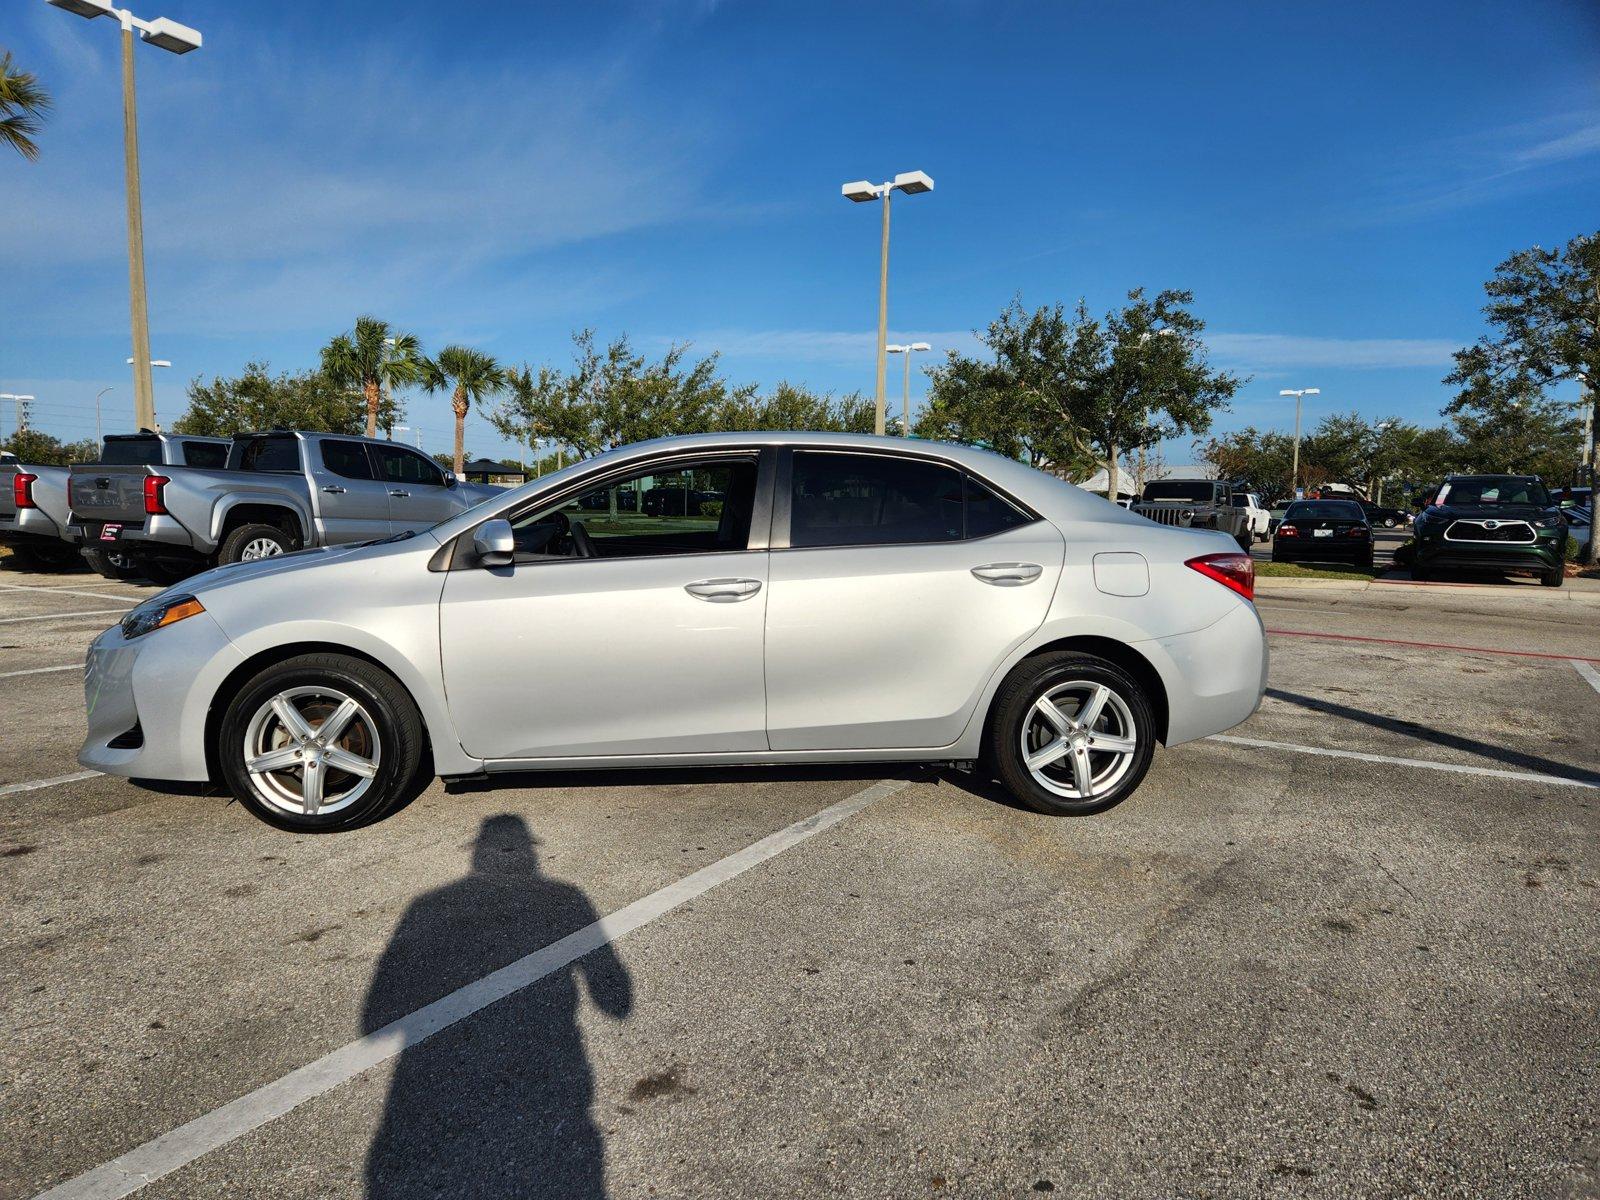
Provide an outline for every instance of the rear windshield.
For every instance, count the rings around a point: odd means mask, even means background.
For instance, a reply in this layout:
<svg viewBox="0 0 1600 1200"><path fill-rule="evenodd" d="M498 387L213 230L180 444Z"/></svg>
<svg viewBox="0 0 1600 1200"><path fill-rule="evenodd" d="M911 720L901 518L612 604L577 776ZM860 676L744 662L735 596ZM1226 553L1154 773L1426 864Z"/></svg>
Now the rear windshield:
<svg viewBox="0 0 1600 1200"><path fill-rule="evenodd" d="M1214 484L1209 481L1163 481L1146 484L1142 498L1147 501L1171 501L1210 502L1214 495Z"/></svg>
<svg viewBox="0 0 1600 1200"><path fill-rule="evenodd" d="M159 437L134 435L123 437L106 437L100 461L108 465L159 465L162 461L162 449Z"/></svg>
<svg viewBox="0 0 1600 1200"><path fill-rule="evenodd" d="M1463 478L1445 482L1440 493L1439 501L1453 505L1533 505L1544 507L1549 506L1549 498L1542 484L1538 480L1497 478Z"/></svg>
<svg viewBox="0 0 1600 1200"><path fill-rule="evenodd" d="M1338 501L1315 501L1311 502L1295 502L1287 508L1284 521L1326 519L1339 520L1365 520L1365 515L1361 507L1354 502Z"/></svg>

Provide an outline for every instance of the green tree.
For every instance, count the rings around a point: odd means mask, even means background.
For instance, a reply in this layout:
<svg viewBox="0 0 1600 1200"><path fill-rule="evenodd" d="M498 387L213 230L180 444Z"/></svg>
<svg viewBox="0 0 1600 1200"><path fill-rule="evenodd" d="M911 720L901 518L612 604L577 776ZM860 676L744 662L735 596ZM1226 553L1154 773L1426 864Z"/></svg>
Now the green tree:
<svg viewBox="0 0 1600 1200"><path fill-rule="evenodd" d="M33 73L22 71L15 66L11 52L0 53L0 143L8 145L29 161L35 161L40 153L35 138L41 127L43 118L52 106L52 100Z"/></svg>
<svg viewBox="0 0 1600 1200"><path fill-rule="evenodd" d="M454 345L443 348L436 359L422 361L422 382L428 392L449 391L454 415L454 453L452 470L459 476L465 459L463 446L465 420L474 402L480 403L490 396L501 392L505 385L505 373L493 357L468 347Z"/></svg>
<svg viewBox="0 0 1600 1200"><path fill-rule="evenodd" d="M12 434L0 448L10 451L25 465L49 466L62 466L78 462L94 462L100 458L100 444L91 439L65 443L50 435L34 429L22 429Z"/></svg>
<svg viewBox="0 0 1600 1200"><path fill-rule="evenodd" d="M1128 292L1128 304L1097 320L1082 301L1070 316L1059 303L1028 313L1014 300L980 337L994 357L990 362L950 353L946 363L932 370L929 404L917 426L920 435L986 443L996 450L1064 473L1081 474L1100 464L1107 470L1109 495L1117 490L1120 456L1156 445L1165 438L1207 432L1216 411L1224 408L1243 381L1210 369L1200 337L1205 323L1191 312L1192 292L1165 289L1152 299L1138 289Z"/></svg>
<svg viewBox="0 0 1600 1200"><path fill-rule="evenodd" d="M1570 404L1552 399L1527 382L1511 380L1459 396L1446 409L1458 448L1459 469L1487 473L1503 472L1537 474L1551 481L1568 479L1578 458L1581 438L1579 420Z"/></svg>
<svg viewBox="0 0 1600 1200"><path fill-rule="evenodd" d="M188 384L188 409L173 425L174 432L208 436L226 436L272 428L285 428L351 434L363 432L365 417L363 398L319 371L271 374L266 363L251 362L239 377L214 377L208 384L197 377Z"/></svg>
<svg viewBox="0 0 1600 1200"><path fill-rule="evenodd" d="M1287 494L1293 459L1293 439L1291 435L1275 431L1261 431L1252 426L1195 444L1196 458L1210 467L1215 478L1242 482L1269 503Z"/></svg>
<svg viewBox="0 0 1600 1200"><path fill-rule="evenodd" d="M752 385L731 390L710 418L709 429L731 431L791 431L871 432L875 422L874 405L857 391L837 398L831 393L817 393L804 386L783 381L769 393L761 396Z"/></svg>
<svg viewBox="0 0 1600 1200"><path fill-rule="evenodd" d="M353 331L335 336L321 351L322 371L336 383L361 394L366 406L366 437L376 437L381 421L385 386L391 394L395 388L419 382L422 378L423 360L418 339L413 335L392 330L388 323L374 317L358 316Z"/></svg>

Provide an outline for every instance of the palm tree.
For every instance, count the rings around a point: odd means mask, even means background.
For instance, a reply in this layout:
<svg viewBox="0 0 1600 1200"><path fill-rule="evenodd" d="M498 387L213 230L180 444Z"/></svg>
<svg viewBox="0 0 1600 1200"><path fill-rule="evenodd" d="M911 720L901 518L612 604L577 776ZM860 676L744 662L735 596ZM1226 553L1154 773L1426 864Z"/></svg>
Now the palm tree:
<svg viewBox="0 0 1600 1200"><path fill-rule="evenodd" d="M383 390L421 381L423 362L419 341L414 335L392 331L387 322L370 316L359 316L353 331L333 338L321 352L322 370L336 385L363 393L367 410L366 436L376 438Z"/></svg>
<svg viewBox="0 0 1600 1200"><path fill-rule="evenodd" d="M422 368L422 383L428 392L449 390L452 394L452 406L455 418L453 470L458 476L462 473L464 456L464 423L473 402L481 402L487 397L498 393L506 387L506 374L493 357L468 347L453 345L444 348L434 360L424 360Z"/></svg>
<svg viewBox="0 0 1600 1200"><path fill-rule="evenodd" d="M0 142L9 145L29 161L37 160L39 150L33 136L39 131L43 115L52 107L51 99L32 73L19 70L14 66L10 51L0 54Z"/></svg>

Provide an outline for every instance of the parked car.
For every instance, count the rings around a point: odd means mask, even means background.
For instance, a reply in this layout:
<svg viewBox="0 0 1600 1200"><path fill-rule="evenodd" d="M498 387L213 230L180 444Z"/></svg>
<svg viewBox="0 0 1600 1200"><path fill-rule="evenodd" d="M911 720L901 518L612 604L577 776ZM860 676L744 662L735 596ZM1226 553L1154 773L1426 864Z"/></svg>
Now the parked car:
<svg viewBox="0 0 1600 1200"><path fill-rule="evenodd" d="M589 511L609 511L611 502L610 490L595 492L582 498L582 507ZM619 512L637 512L637 493L632 489L616 491L616 505Z"/></svg>
<svg viewBox="0 0 1600 1200"><path fill-rule="evenodd" d="M1568 486L1557 490L1551 497L1566 520L1569 537L1581 553L1592 537L1594 500L1592 486Z"/></svg>
<svg viewBox="0 0 1600 1200"><path fill-rule="evenodd" d="M20 564L40 568L60 568L75 562L80 555L75 539L70 536L69 467L23 465L13 458L0 464L0 540L10 545ZM228 450L228 439L145 432L125 435L107 435L102 441L99 462L109 464L221 465ZM93 547L85 549L83 555L93 569L109 578L126 578L135 573L131 559Z"/></svg>
<svg viewBox="0 0 1600 1200"><path fill-rule="evenodd" d="M1436 577L1442 569L1466 569L1537 574L1543 586L1560 587L1564 581L1564 553L1568 534L1566 519L1537 476L1503 475L1451 475L1441 484L1414 523L1415 550L1412 574L1418 581Z"/></svg>
<svg viewBox="0 0 1600 1200"><path fill-rule="evenodd" d="M1384 506L1363 499L1357 501L1363 510L1369 524L1373 527L1395 528L1409 523L1412 519L1411 514L1403 510Z"/></svg>
<svg viewBox="0 0 1600 1200"><path fill-rule="evenodd" d="M1259 494L1250 492L1236 494L1235 503L1245 509L1247 524L1253 539L1261 541L1268 540L1271 526L1271 512L1263 503Z"/></svg>
<svg viewBox="0 0 1600 1200"><path fill-rule="evenodd" d="M1242 501L1242 486L1214 480L1161 480L1146 484L1140 500L1132 506L1131 511L1157 523L1176 527L1214 530L1228 534L1243 549L1249 550L1253 540L1251 519Z"/></svg>
<svg viewBox="0 0 1600 1200"><path fill-rule="evenodd" d="M207 567L273 556L304 548L380 539L401 532L422 530L485 499L507 494L504 488L462 484L422 453L397 443L344 435L276 430L233 438L224 467L211 469L143 464L76 466L71 470L71 534L84 544L131 555L146 576L168 584Z"/></svg>
<svg viewBox="0 0 1600 1200"><path fill-rule="evenodd" d="M87 663L88 732L79 761L96 770L139 778L223 781L253 814L283 829L340 830L374 819L410 791L422 761L447 778L543 769L877 761L979 761L1027 805L1055 815L1097 812L1128 797L1149 769L1154 743L1178 744L1231 728L1255 711L1266 683L1267 652L1249 557L1216 531L1158 526L1012 460L973 447L847 434L726 433L657 440L618 449L415 533L380 543L247 562L203 574L141 605L93 642ZM694 526L588 530L579 496L688 469L725 497Z"/></svg>
<svg viewBox="0 0 1600 1200"><path fill-rule="evenodd" d="M1361 505L1352 500L1302 500L1291 502L1274 531L1271 556L1273 562L1349 563L1364 571L1373 571L1373 541L1371 529Z"/></svg>
<svg viewBox="0 0 1600 1200"><path fill-rule="evenodd" d="M714 490L695 489L667 486L648 488L644 494L644 511L646 515L661 517L671 516L675 517L699 515L702 504L723 500L721 493Z"/></svg>

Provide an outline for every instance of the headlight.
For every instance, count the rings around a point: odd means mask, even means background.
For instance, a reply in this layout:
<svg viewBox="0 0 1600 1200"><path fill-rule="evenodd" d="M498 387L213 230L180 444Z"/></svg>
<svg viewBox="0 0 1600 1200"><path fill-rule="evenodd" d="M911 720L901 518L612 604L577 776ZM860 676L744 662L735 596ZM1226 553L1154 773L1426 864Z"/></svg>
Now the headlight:
<svg viewBox="0 0 1600 1200"><path fill-rule="evenodd" d="M139 606L123 618L120 624L124 638L131 639L204 612L204 607L198 599L189 595L180 595Z"/></svg>
<svg viewBox="0 0 1600 1200"><path fill-rule="evenodd" d="M1546 514L1535 519L1532 524L1541 527L1548 528L1557 526L1563 524L1563 517L1559 514Z"/></svg>

